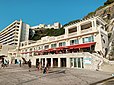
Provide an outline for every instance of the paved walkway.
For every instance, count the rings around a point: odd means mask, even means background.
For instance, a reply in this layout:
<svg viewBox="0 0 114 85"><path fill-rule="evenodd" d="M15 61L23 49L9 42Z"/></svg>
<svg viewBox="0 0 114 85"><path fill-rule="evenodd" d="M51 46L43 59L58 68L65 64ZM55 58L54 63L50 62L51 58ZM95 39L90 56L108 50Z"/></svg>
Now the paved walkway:
<svg viewBox="0 0 114 85"><path fill-rule="evenodd" d="M27 66L25 66L19 67L19 65L11 65L8 67L0 69L0 85L88 85L95 82L111 77L111 73L98 71L92 71L79 69L75 69L59 68L51 68L48 74L44 74L40 71L37 71L36 68L33 67L31 70L31 71L30 73Z"/></svg>

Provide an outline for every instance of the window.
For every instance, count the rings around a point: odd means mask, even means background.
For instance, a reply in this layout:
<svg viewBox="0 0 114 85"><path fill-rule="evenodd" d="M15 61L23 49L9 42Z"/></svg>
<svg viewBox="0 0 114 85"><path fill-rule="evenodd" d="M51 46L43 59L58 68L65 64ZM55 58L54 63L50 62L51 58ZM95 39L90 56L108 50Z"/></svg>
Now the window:
<svg viewBox="0 0 114 85"><path fill-rule="evenodd" d="M84 30L89 28L92 27L92 23L90 22L87 24L81 25L81 30Z"/></svg>
<svg viewBox="0 0 114 85"><path fill-rule="evenodd" d="M45 45L44 48L47 49L49 48L49 45Z"/></svg>
<svg viewBox="0 0 114 85"><path fill-rule="evenodd" d="M14 44L17 45L17 43Z"/></svg>
<svg viewBox="0 0 114 85"><path fill-rule="evenodd" d="M77 32L77 27L73 28L68 29L69 33Z"/></svg>
<svg viewBox="0 0 114 85"><path fill-rule="evenodd" d="M44 47L40 46L39 45L38 50L42 50L43 48Z"/></svg>
<svg viewBox="0 0 114 85"><path fill-rule="evenodd" d="M77 39L73 40L70 40L70 45L79 44L79 40Z"/></svg>
<svg viewBox="0 0 114 85"><path fill-rule="evenodd" d="M60 42L59 44L59 48L61 46L66 46L66 42Z"/></svg>
<svg viewBox="0 0 114 85"><path fill-rule="evenodd" d="M25 49L25 52L27 52L27 49Z"/></svg>
<svg viewBox="0 0 114 85"><path fill-rule="evenodd" d="M93 36L89 36L91 37L87 37L83 38L83 43L91 42L95 41L94 40Z"/></svg>
<svg viewBox="0 0 114 85"><path fill-rule="evenodd" d="M56 44L51 44L51 48L55 48L56 46Z"/></svg>
<svg viewBox="0 0 114 85"><path fill-rule="evenodd" d="M32 48L30 48L30 51L32 51Z"/></svg>

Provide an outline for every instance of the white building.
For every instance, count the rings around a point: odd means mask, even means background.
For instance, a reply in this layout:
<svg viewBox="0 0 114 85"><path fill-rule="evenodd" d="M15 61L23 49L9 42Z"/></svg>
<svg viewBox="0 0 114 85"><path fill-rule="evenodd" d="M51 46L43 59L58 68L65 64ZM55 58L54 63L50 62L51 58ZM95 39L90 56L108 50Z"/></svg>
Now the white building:
<svg viewBox="0 0 114 85"><path fill-rule="evenodd" d="M10 50L11 46L13 47L11 48L16 48L17 50L20 45L20 42L25 41L27 41L29 38L29 30L30 26L29 25L22 22L22 20L18 21L17 20L15 21L9 25L1 31L0 32L0 44L2 45L1 52L1 53L5 54L3 53L4 49L3 47L8 47L6 48ZM7 49L5 55L7 56Z"/></svg>
<svg viewBox="0 0 114 85"><path fill-rule="evenodd" d="M48 29L46 28L51 29L52 28L57 29L62 27L62 25L58 22L55 23L51 25L52 24L45 25L47 24L40 24L36 26L32 26L31 29L35 30L34 29L44 28Z"/></svg>
<svg viewBox="0 0 114 85"><path fill-rule="evenodd" d="M22 42L20 43L19 52L19 56L21 56L14 59L21 59L23 58L28 61L30 58L32 62L32 65L36 65L37 61L41 62L42 66L44 66L44 68L47 64L52 67L72 67L90 69L97 69L103 62L103 58L98 56L101 56L95 52L98 52L102 54L102 55L104 54L108 44L108 35L105 29L106 22L104 21L99 17L94 17L89 19L80 21L81 22L75 23L73 24L65 27L65 33L66 34L55 37L51 37L47 36L42 38L42 39L35 42L27 41ZM93 53L94 52L96 53Z"/></svg>

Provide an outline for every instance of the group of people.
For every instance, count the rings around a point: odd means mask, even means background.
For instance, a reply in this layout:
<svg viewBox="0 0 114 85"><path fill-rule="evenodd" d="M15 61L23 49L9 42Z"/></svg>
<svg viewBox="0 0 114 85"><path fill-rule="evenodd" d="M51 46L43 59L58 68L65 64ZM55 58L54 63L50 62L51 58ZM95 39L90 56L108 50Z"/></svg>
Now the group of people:
<svg viewBox="0 0 114 85"><path fill-rule="evenodd" d="M49 65L48 63L46 66L47 67L43 67L41 64L41 62L37 62L36 69L37 67L37 71L41 71L39 70L43 71L43 74L47 74L48 73ZM30 59L29 59L28 63L29 71L30 73L31 69L31 63L32 63Z"/></svg>
<svg viewBox="0 0 114 85"><path fill-rule="evenodd" d="M36 67L39 72L39 70L43 71L43 74L47 74L49 69L49 65L47 63L46 67L45 67L41 65L41 62L37 62L37 63Z"/></svg>
<svg viewBox="0 0 114 85"><path fill-rule="evenodd" d="M40 69L43 73L44 74L48 73L49 65L48 63L45 68L43 65L42 67L41 62L37 62L36 69L37 67L37 71L40 71ZM9 65L9 61L3 58L2 57L1 63L1 67L3 67L3 68L8 66ZM31 70L32 63L30 59L29 60L27 63L29 68L29 73ZM19 64L21 68L21 60L19 60Z"/></svg>
<svg viewBox="0 0 114 85"><path fill-rule="evenodd" d="M9 64L9 60L7 60L3 58L1 60L1 67L3 68L8 66Z"/></svg>

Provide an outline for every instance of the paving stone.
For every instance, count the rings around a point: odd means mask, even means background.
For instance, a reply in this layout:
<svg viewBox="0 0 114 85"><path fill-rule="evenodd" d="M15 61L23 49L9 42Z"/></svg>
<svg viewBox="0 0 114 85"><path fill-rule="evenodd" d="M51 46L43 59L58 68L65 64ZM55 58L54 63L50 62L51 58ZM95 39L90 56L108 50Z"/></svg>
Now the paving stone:
<svg viewBox="0 0 114 85"><path fill-rule="evenodd" d="M0 69L0 85L88 85L97 81L105 79L111 77L111 73L99 71L93 71L82 69L76 69L60 68L52 68L50 69L48 74L43 74L42 71L37 71L35 67L33 67L31 68L31 72L29 72L29 70L26 64L26 66L19 67L19 65L11 65L8 67Z"/></svg>

